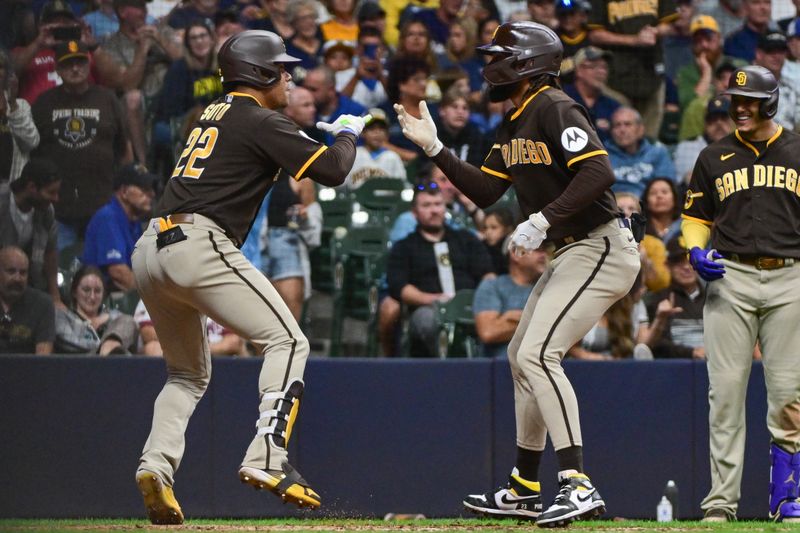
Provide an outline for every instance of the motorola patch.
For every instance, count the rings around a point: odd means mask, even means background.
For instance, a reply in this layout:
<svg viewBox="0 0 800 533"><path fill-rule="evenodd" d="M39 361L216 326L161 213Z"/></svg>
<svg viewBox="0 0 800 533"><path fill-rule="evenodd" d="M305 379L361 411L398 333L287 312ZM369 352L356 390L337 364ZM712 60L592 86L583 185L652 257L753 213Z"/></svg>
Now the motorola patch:
<svg viewBox="0 0 800 533"><path fill-rule="evenodd" d="M561 138L561 142L564 149L571 152L577 152L583 149L588 144L588 136L587 132L580 128L576 127L570 127L562 132Z"/></svg>

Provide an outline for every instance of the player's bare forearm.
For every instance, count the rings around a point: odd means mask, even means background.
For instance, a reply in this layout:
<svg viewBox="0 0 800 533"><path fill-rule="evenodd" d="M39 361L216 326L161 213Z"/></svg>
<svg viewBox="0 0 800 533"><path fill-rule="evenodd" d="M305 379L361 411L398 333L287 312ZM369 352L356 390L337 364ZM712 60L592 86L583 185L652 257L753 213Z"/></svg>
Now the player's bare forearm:
<svg viewBox="0 0 800 533"><path fill-rule="evenodd" d="M562 194L542 210L542 213L550 224L556 224L567 220L587 207L602 196L605 192L614 182L614 175L607 156L599 155L584 160L579 163L578 171Z"/></svg>
<svg viewBox="0 0 800 533"><path fill-rule="evenodd" d="M357 137L351 133L342 132L337 135L335 142L316 159L310 166L306 175L310 176L313 180L323 185L334 187L343 184L353 165L356 153L356 143Z"/></svg>
<svg viewBox="0 0 800 533"><path fill-rule="evenodd" d="M484 172L472 165L463 161L454 155L450 150L442 149L432 159L454 185L465 195L481 209L491 206L503 195L510 185L510 182Z"/></svg>

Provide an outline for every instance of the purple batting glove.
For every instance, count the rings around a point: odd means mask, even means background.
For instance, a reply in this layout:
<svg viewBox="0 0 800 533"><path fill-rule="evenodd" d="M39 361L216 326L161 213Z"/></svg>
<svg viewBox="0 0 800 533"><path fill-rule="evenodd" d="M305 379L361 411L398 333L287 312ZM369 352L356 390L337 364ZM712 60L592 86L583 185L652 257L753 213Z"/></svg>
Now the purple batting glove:
<svg viewBox="0 0 800 533"><path fill-rule="evenodd" d="M690 263L694 269L703 280L710 282L722 278L725 273L725 266L713 260L724 257L715 250L707 250L697 247L693 247L689 253L689 257Z"/></svg>

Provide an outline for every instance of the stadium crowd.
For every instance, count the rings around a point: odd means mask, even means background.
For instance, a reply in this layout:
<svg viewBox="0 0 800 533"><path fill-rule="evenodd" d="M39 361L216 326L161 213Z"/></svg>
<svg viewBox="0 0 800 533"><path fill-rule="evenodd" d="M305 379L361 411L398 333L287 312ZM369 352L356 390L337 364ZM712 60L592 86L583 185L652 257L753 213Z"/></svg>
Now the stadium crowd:
<svg viewBox="0 0 800 533"><path fill-rule="evenodd" d="M129 258L178 159L192 123L210 102L222 95L215 55L227 38L245 29L266 29L283 36L289 54L302 60L291 70L294 84L285 113L311 138L328 143L333 139L313 125L346 114L374 116L362 136L354 166L343 186L329 190L279 174L243 247L248 258L269 277L298 320L304 317L312 291L336 291L336 246L352 228L376 226L384 230L376 263L373 328L384 356L407 354L435 356L443 352L435 317L459 291L474 291L474 301L462 310L473 318L476 355L503 356L527 297L549 261L545 251L509 258L505 245L519 218L513 191L484 213L455 188L402 133L391 104L398 103L419 118L421 101L429 103L442 142L463 160L480 167L508 104L490 103L483 93L482 58L474 46L489 43L500 22L530 19L554 28L565 46L561 80L565 91L586 109L608 151L617 182L612 186L622 213L644 212L649 223L640 247L643 273L631 293L614 305L568 357L596 360L704 357L702 313L705 286L689 264L680 235L679 217L696 158L704 147L732 132L728 101L721 95L733 70L748 63L764 66L780 81L780 100L775 120L787 130L800 130L800 17L772 22L771 0L623 0L438 0L291 0L7 0L0 10L0 353L161 354L161 349L146 310L137 297ZM212 354L245 356L253 352L234 332L209 320L208 329ZM369 199L398 188L406 191L391 209L370 210ZM535 148L523 146L509 157L536 157ZM155 19L147 10L157 5L164 14Z"/></svg>

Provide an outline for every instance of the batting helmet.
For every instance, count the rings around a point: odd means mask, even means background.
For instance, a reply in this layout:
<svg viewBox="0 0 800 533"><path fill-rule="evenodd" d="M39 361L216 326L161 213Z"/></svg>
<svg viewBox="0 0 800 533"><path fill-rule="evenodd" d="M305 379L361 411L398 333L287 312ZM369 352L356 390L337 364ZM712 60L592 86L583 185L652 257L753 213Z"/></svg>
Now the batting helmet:
<svg viewBox="0 0 800 533"><path fill-rule="evenodd" d="M767 69L760 66L750 65L738 69L732 73L727 90L722 93L728 95L735 95L762 100L759 107L759 112L762 117L771 118L776 115L779 96L778 83L773 74ZM732 105L730 111L732 117L736 114Z"/></svg>
<svg viewBox="0 0 800 533"><path fill-rule="evenodd" d="M288 55L283 40L278 35L272 32L261 30L247 30L230 37L223 45L218 54L218 60L222 82L228 84L236 82L260 88L267 88L280 79L281 75L281 64L300 62L298 58Z"/></svg>
<svg viewBox="0 0 800 533"><path fill-rule="evenodd" d="M483 68L483 77L490 85L499 86L511 84L543 74L558 76L563 52L563 46L559 38L550 28L537 23L526 21L504 23L497 28L490 44L478 47L477 51L485 55L500 56L501 59L495 59Z"/></svg>

